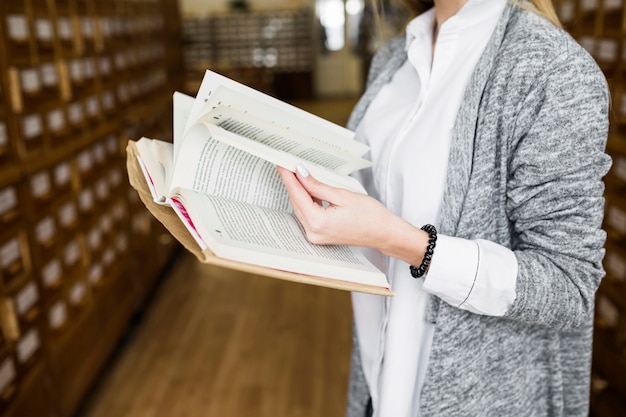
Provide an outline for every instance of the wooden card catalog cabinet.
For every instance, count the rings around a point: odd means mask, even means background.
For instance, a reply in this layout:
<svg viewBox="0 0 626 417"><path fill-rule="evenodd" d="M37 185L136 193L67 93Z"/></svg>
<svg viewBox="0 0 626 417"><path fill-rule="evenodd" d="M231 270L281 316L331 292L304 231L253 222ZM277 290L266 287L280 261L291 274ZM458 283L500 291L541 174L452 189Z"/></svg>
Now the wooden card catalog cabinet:
<svg viewBox="0 0 626 417"><path fill-rule="evenodd" d="M59 42L63 56L73 56L77 53L78 47L77 48L78 42L73 28L74 24L73 22L74 18L70 14L69 10L65 7L57 6L57 31L59 39Z"/></svg>
<svg viewBox="0 0 626 417"><path fill-rule="evenodd" d="M72 165L70 161L65 160L55 165L52 170L54 188L55 198L57 200L61 197L68 194L72 192L73 174Z"/></svg>
<svg viewBox="0 0 626 417"><path fill-rule="evenodd" d="M99 203L106 203L111 197L111 189L109 184L108 177L104 176L96 180L94 184L95 194L97 199Z"/></svg>
<svg viewBox="0 0 626 417"><path fill-rule="evenodd" d="M130 188L127 190L126 197L127 195L127 200L133 213L137 212L141 212L145 211L143 207L142 209L141 203L142 204L139 196L137 192L134 192L134 189Z"/></svg>
<svg viewBox="0 0 626 417"><path fill-rule="evenodd" d="M11 298L7 296L2 296L0 299L0 323L2 330L2 347L12 347L8 342L12 343L19 339L20 335L20 325L15 310L15 306Z"/></svg>
<svg viewBox="0 0 626 417"><path fill-rule="evenodd" d="M13 66L8 69L9 83L11 98L12 110L17 113L27 113L39 110L51 104L59 103L62 97L61 90L60 76L58 70L58 65L53 61L45 61L37 65L19 65Z"/></svg>
<svg viewBox="0 0 626 417"><path fill-rule="evenodd" d="M74 412L82 394L74 386L87 387L100 365L92 358L106 353L123 330L124 310L132 308L140 301L133 292L125 291L122 273L127 271L134 248L141 254L154 244L156 223L138 200L132 209L127 198L131 190L136 200L138 196L128 185L125 152L128 133L147 129L157 135L171 135L170 76L181 66L172 41L179 23L162 0L0 0L0 91L5 100L0 103L0 335L0 415L4 415L3 404L8 402L7 417L27 415L68 417ZM49 399L51 407L23 404L35 403L52 378L61 388ZM146 102L157 110L147 114L134 104ZM148 283L157 267L140 272L149 276L141 283ZM46 361L39 360L46 346L50 354ZM105 340L96 339L102 329Z"/></svg>
<svg viewBox="0 0 626 417"><path fill-rule="evenodd" d="M96 124L100 122L102 118L101 113L101 105L99 97L96 93L93 93L84 99L84 105L88 122L93 123L91 124Z"/></svg>
<svg viewBox="0 0 626 417"><path fill-rule="evenodd" d="M48 110L45 116L46 118L46 126L50 139L50 146L53 148L60 146L68 139L68 123L64 108L65 107L60 106L54 107Z"/></svg>
<svg viewBox="0 0 626 417"><path fill-rule="evenodd" d="M21 287L16 289L14 294L12 296L15 311L17 315L19 325L22 334L26 328L27 329L37 324L41 314L41 300L39 288L35 280L30 279L25 281Z"/></svg>
<svg viewBox="0 0 626 417"><path fill-rule="evenodd" d="M604 72L608 76L612 76L617 68L621 56L619 48L620 44L619 38L605 37L600 38L596 38L593 52L594 57Z"/></svg>
<svg viewBox="0 0 626 417"><path fill-rule="evenodd" d="M123 82L120 82L117 86L116 90L118 101L121 105L125 105L128 104L131 98L129 89L130 91L129 85L131 84L127 81Z"/></svg>
<svg viewBox="0 0 626 417"><path fill-rule="evenodd" d="M626 238L626 209L618 202L608 200L606 205L605 222L609 236L616 241L624 241Z"/></svg>
<svg viewBox="0 0 626 417"><path fill-rule="evenodd" d="M69 77L71 82L72 88L73 96L77 97L82 95L83 90L87 89L89 85L86 73L87 73L87 69L85 64L86 60L83 58L74 58L68 61Z"/></svg>
<svg viewBox="0 0 626 417"><path fill-rule="evenodd" d="M20 133L18 145L25 157L29 157L35 154L41 155L45 145L45 134L43 116L38 112L31 113L19 116L19 125Z"/></svg>
<svg viewBox="0 0 626 417"><path fill-rule="evenodd" d="M22 220L22 211L20 210L19 197L20 190L19 189L19 183L13 183L0 188L0 230L4 230L18 223Z"/></svg>
<svg viewBox="0 0 626 417"><path fill-rule="evenodd" d="M122 154L121 146L121 142L117 134L111 134L105 139L106 147L108 154L110 158L119 158Z"/></svg>
<svg viewBox="0 0 626 417"><path fill-rule="evenodd" d="M3 349L0 353L0 413L2 413L11 403L16 395L19 383L18 379L17 368L14 357L8 349Z"/></svg>
<svg viewBox="0 0 626 417"><path fill-rule="evenodd" d="M624 6L624 0L603 0L603 9L604 13L603 20L603 26L614 33L619 33L619 29L621 26L623 14Z"/></svg>
<svg viewBox="0 0 626 417"><path fill-rule="evenodd" d="M39 358L42 350L42 341L40 331L38 327L34 326L22 333L20 339L15 344L15 354L18 365L18 371L20 376L24 377L35 364Z"/></svg>
<svg viewBox="0 0 626 417"><path fill-rule="evenodd" d="M610 175L615 181L615 185L618 190L626 191L626 155L613 155L613 164L611 168Z"/></svg>
<svg viewBox="0 0 626 417"><path fill-rule="evenodd" d="M69 288L67 294L67 298L72 310L76 314L80 314L88 304L89 298L89 290L85 282L80 278L75 281L69 285Z"/></svg>
<svg viewBox="0 0 626 417"><path fill-rule="evenodd" d="M61 100L61 84L58 64L53 61L42 62L39 68L43 90L43 95L46 100L56 104Z"/></svg>
<svg viewBox="0 0 626 417"><path fill-rule="evenodd" d="M34 44L31 40L30 26L29 19L24 8L24 2L3 1L0 10L4 18L4 34L6 53L9 62L31 62L35 53Z"/></svg>
<svg viewBox="0 0 626 417"><path fill-rule="evenodd" d="M33 108L37 102L42 92L42 83L38 69L33 66L27 66L23 67L11 67L8 71L12 108L15 113L20 113L24 112L26 107Z"/></svg>
<svg viewBox="0 0 626 417"><path fill-rule="evenodd" d="M41 213L45 211L53 197L53 181L52 176L49 170L45 169L30 176L29 188L29 192L27 195L29 202L32 206L35 214Z"/></svg>
<svg viewBox="0 0 626 417"><path fill-rule="evenodd" d="M93 223L87 231L85 235L85 239L88 252L88 258L90 263L98 259L101 255L104 245L103 233L101 231L98 223Z"/></svg>
<svg viewBox="0 0 626 417"><path fill-rule="evenodd" d="M99 228L101 231L103 238L104 242L112 242L115 234L113 216L110 209L102 213L98 221Z"/></svg>
<svg viewBox="0 0 626 417"><path fill-rule="evenodd" d="M96 169L96 162L91 148L85 148L78 153L75 158L75 163L78 176L81 186L88 184L95 179Z"/></svg>
<svg viewBox="0 0 626 417"><path fill-rule="evenodd" d="M152 228L152 218L147 211L144 210L134 213L131 219L131 230L133 234L133 242L139 242L150 237L151 232ZM143 246L143 243L140 244Z"/></svg>
<svg viewBox="0 0 626 417"><path fill-rule="evenodd" d="M100 51L112 46L113 36L113 20L114 10L111 8L107 8L107 6L111 6L112 2L99 2L95 5L97 10L96 15L96 32L97 50Z"/></svg>
<svg viewBox="0 0 626 417"><path fill-rule="evenodd" d="M594 22L596 18L599 8L600 4L600 0L579 0L578 9L579 7L579 13L578 18L581 23L577 25L580 28L584 27L587 31L592 31L594 27Z"/></svg>
<svg viewBox="0 0 626 417"><path fill-rule="evenodd" d="M80 22L81 35L85 53L92 53L98 52L97 41L95 35L95 23L93 19L89 14L89 10L83 10L82 13L79 11L80 14L78 18Z"/></svg>
<svg viewBox="0 0 626 417"><path fill-rule="evenodd" d="M85 112L82 101L74 101L69 103L67 107L68 121L75 134L81 134L85 127Z"/></svg>
<svg viewBox="0 0 626 417"><path fill-rule="evenodd" d="M128 71L129 67L130 63L129 63L127 51L123 50L119 50L121 51L116 52L114 56L114 64L116 73L124 73L127 69Z"/></svg>
<svg viewBox="0 0 626 417"><path fill-rule="evenodd" d="M75 235L78 229L79 224L78 209L76 203L70 195L60 201L57 210L57 220L62 238L69 238Z"/></svg>
<svg viewBox="0 0 626 417"><path fill-rule="evenodd" d="M128 241L129 241L128 234L126 233L121 233L116 236L115 241L115 249L119 257L122 258L128 255L127 251L129 246Z"/></svg>
<svg viewBox="0 0 626 417"><path fill-rule="evenodd" d="M115 234L120 234L129 229L126 226L128 218L128 206L126 202L119 197L112 205L111 211L112 217L114 224L115 229Z"/></svg>
<svg viewBox="0 0 626 417"><path fill-rule="evenodd" d="M0 327L0 352L1 352L10 347L9 342L8 344L9 339L5 333L1 325ZM0 323L1 324L1 320Z"/></svg>
<svg viewBox="0 0 626 417"><path fill-rule="evenodd" d="M70 275L75 274L82 268L85 263L85 256L83 248L79 238L77 236L72 239L66 242L62 246L62 250L63 264L65 273Z"/></svg>
<svg viewBox="0 0 626 417"><path fill-rule="evenodd" d="M96 60L98 68L100 79L102 83L106 85L112 83L114 79L113 75L113 69L112 58L109 54L104 54L99 56Z"/></svg>
<svg viewBox="0 0 626 417"><path fill-rule="evenodd" d="M59 292L62 287L63 281L63 266L61 258L58 256L49 260L42 265L39 272L40 280L43 293L46 298L52 298Z"/></svg>
<svg viewBox="0 0 626 417"><path fill-rule="evenodd" d="M555 2L554 6L561 22L567 30L571 24L575 20L577 12L577 0L562 0Z"/></svg>
<svg viewBox="0 0 626 417"><path fill-rule="evenodd" d="M623 84L615 89L619 91L619 99L616 101L617 105L616 109L618 122L623 125L626 124L626 85ZM626 58L626 50L625 52L625 60Z"/></svg>
<svg viewBox="0 0 626 417"><path fill-rule="evenodd" d="M118 252L116 247L116 243L113 236L110 241L106 243L105 247L102 251L102 255L100 258L107 279L112 280L116 280L120 275L124 265L125 253L120 256Z"/></svg>
<svg viewBox="0 0 626 417"><path fill-rule="evenodd" d="M12 142L7 128L6 120L0 106L0 164L6 167L9 163L13 163L15 162Z"/></svg>
<svg viewBox="0 0 626 417"><path fill-rule="evenodd" d="M604 267L607 273L607 279L614 280L623 283L626 290L626 249L622 246L611 241L608 241L606 245L606 253L604 259Z"/></svg>
<svg viewBox="0 0 626 417"><path fill-rule="evenodd" d="M48 8L48 3L44 0L31 0L32 4L32 10L34 14L33 18L34 36L37 47L37 53L39 58L50 59L54 57L54 30L53 26L54 22L51 18L51 14Z"/></svg>
<svg viewBox="0 0 626 417"><path fill-rule="evenodd" d="M94 85L96 78L96 72L97 74L95 56L91 56L83 58L83 72L85 80L90 87L89 91L93 92L95 90Z"/></svg>
<svg viewBox="0 0 626 417"><path fill-rule="evenodd" d="M113 242L112 242L102 251L101 262L105 270L105 273L108 279L117 278L119 273L118 264L116 263L117 253Z"/></svg>
<svg viewBox="0 0 626 417"><path fill-rule="evenodd" d="M114 92L110 89L102 91L101 96L102 108L104 113L109 116L115 114L116 106L116 102Z"/></svg>
<svg viewBox="0 0 626 417"><path fill-rule="evenodd" d="M87 187L80 189L77 196L78 206L80 216L82 223L90 223L96 215L96 204L95 195L92 187Z"/></svg>
<svg viewBox="0 0 626 417"><path fill-rule="evenodd" d="M92 262L92 263L88 270L87 275L87 279L89 284L92 288L97 289L104 285L104 269L101 263L97 262Z"/></svg>
<svg viewBox="0 0 626 417"><path fill-rule="evenodd" d="M615 302L607 296L603 294L599 294L596 298L596 305L595 324L596 328L601 329L606 338L610 339L611 344L615 344L615 337L620 320L620 311Z"/></svg>
<svg viewBox="0 0 626 417"><path fill-rule="evenodd" d="M106 142L103 138L93 144L91 148L92 153L94 161L96 165L99 169L106 169L108 166L108 155L106 147Z"/></svg>
<svg viewBox="0 0 626 417"><path fill-rule="evenodd" d="M0 237L0 275L6 287L26 275L30 268L30 259L28 249L28 243L25 230L18 229L10 230L2 237Z"/></svg>
<svg viewBox="0 0 626 417"><path fill-rule="evenodd" d="M124 186L128 185L127 175L125 170L122 166L118 165L113 165L109 170L107 176L110 187L112 191L112 195L116 195L118 193L123 195L124 190Z"/></svg>
<svg viewBox="0 0 626 417"><path fill-rule="evenodd" d="M52 303L48 308L47 321L47 325L48 333L54 337L59 335L64 332L67 328L69 320L69 307L65 299L61 298Z"/></svg>
<svg viewBox="0 0 626 417"><path fill-rule="evenodd" d="M38 261L44 261L56 256L57 245L59 236L57 223L54 210L50 210L46 215L34 223L32 236L34 240L33 251L37 256Z"/></svg>

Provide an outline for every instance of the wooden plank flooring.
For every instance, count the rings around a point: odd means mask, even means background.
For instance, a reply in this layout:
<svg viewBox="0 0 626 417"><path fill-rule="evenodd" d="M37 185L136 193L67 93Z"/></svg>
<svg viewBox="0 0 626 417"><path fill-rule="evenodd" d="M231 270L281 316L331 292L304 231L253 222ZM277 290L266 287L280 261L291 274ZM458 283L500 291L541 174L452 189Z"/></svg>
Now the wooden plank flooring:
<svg viewBox="0 0 626 417"><path fill-rule="evenodd" d="M249 416L286 417L343 416L349 364L351 314L349 293L243 274L199 264L185 252L159 289L141 321L105 373L78 417L230 417Z"/></svg>

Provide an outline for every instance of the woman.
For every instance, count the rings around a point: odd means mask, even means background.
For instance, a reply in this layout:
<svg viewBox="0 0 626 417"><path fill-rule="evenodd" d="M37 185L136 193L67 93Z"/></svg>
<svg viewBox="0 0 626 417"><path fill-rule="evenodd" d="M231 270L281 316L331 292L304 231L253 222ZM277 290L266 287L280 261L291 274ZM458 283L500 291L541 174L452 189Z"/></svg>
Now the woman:
<svg viewBox="0 0 626 417"><path fill-rule="evenodd" d="M348 244L367 248L371 259L386 272L396 296L389 298L353 293L355 324L348 417L481 416L588 416L588 406L594 294L604 273L601 265L605 233L600 229L603 216L603 182L611 161L604 151L608 126L608 94L605 80L590 56L560 29L549 0L521 5L503 0L437 0L432 8L414 18L407 27L406 35L390 42L373 60L367 91L355 109L349 125L358 139L370 145L373 168L359 175L371 196L359 195L319 183L301 166L296 174L279 169L297 215L312 242L320 244Z"/></svg>

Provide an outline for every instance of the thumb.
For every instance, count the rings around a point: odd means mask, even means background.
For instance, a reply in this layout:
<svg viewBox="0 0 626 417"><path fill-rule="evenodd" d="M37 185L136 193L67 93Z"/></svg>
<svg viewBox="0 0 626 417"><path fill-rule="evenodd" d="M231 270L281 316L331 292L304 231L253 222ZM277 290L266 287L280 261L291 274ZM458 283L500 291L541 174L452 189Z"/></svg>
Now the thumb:
<svg viewBox="0 0 626 417"><path fill-rule="evenodd" d="M320 182L312 176L304 165L299 164L296 168L297 176L302 185L311 196L319 200L331 203L336 203L339 189Z"/></svg>

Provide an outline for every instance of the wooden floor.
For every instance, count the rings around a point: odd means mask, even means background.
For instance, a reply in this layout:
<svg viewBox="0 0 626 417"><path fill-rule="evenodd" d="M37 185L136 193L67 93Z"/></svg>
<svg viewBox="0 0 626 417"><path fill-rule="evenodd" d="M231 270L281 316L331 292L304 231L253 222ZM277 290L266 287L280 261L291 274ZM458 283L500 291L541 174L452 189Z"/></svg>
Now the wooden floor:
<svg viewBox="0 0 626 417"><path fill-rule="evenodd" d="M76 417L340 417L344 415L350 353L352 316L349 293L266 278L251 276L200 264L184 250L168 274L162 281L144 313L110 363ZM300 101L293 104L341 125L345 124L355 100L349 98L318 101Z"/></svg>
<svg viewBox="0 0 626 417"><path fill-rule="evenodd" d="M345 292L241 274L200 264L185 252L159 287L143 317L107 369L77 417L237 417L241 416L294 417L344 416L349 362L351 315L349 294Z"/></svg>

